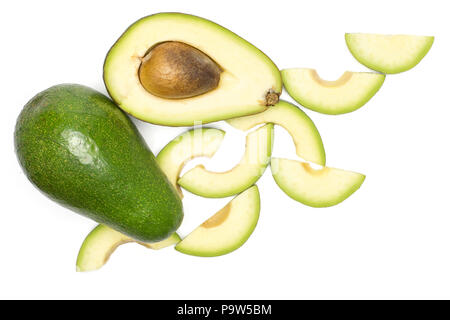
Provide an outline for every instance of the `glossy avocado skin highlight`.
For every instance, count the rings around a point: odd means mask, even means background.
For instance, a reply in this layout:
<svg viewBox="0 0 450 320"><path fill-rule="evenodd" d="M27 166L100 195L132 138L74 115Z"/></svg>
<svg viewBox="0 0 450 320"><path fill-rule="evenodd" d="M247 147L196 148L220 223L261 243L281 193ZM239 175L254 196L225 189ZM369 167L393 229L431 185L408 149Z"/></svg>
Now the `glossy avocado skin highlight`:
<svg viewBox="0 0 450 320"><path fill-rule="evenodd" d="M182 203L177 193L157 164L154 156L135 126L131 121L112 101L102 94L85 86L70 84L65 84L52 87L38 94L27 103L18 118L15 130L15 148L20 163L29 180L46 195L64 206L140 241L149 242L161 241L171 235L180 226L183 216Z"/></svg>

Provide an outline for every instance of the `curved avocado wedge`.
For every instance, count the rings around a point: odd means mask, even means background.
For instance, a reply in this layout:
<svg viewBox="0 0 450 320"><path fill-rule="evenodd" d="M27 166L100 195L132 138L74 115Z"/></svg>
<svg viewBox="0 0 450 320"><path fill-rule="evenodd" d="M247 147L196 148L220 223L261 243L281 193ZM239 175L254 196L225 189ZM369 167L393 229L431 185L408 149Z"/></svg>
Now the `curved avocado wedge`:
<svg viewBox="0 0 450 320"><path fill-rule="evenodd" d="M368 34L360 33L346 33L345 38L348 47L353 56L362 64L373 70L388 74L393 74L406 71L417 65L429 51L434 41L434 37L430 36L398 35Z"/></svg>
<svg viewBox="0 0 450 320"><path fill-rule="evenodd" d="M186 162L196 157L212 157L218 149L224 137L225 133L223 130L208 128L204 128L200 129L194 129L180 135L167 144L159 153L155 159L172 184L177 187L180 197L184 197L181 190L177 183L181 170Z"/></svg>
<svg viewBox="0 0 450 320"><path fill-rule="evenodd" d="M124 110L137 118L151 123L169 126L190 126L198 122L206 123L261 112L277 101L282 89L281 75L277 67L265 54L245 40L221 26L203 18L181 13L160 13L139 19L125 31L109 51L104 64L104 81L108 91L115 102ZM147 90L141 83L145 82L140 74L148 58L148 53L161 44L175 42L184 48L186 44L199 52L199 59L207 61L204 65L210 65L211 61L219 67L220 77L217 87L206 85L211 90L192 97L172 99L163 98ZM209 73L182 58L174 58L177 49L162 55L159 63L167 63L174 74L182 74L193 80L187 83L182 83L182 87L196 81L202 83L202 74ZM167 86L175 88L175 94L179 84L169 79ZM160 88L164 79L157 80L153 79Z"/></svg>
<svg viewBox="0 0 450 320"><path fill-rule="evenodd" d="M251 186L261 177L270 161L273 141L273 124L268 124L248 134L246 141L246 147L244 155L240 162L235 167L228 171L224 172L213 172L206 170L204 166L200 165L192 169L186 173L178 180L178 184L187 190L193 193L204 197L213 198L221 198L231 196L239 193L245 190Z"/></svg>
<svg viewBox="0 0 450 320"><path fill-rule="evenodd" d="M196 256L209 257L224 255L237 249L243 245L248 239L256 227L259 218L260 206L260 197L257 185L251 187L237 196L213 216L198 227L185 238L175 246L175 249L183 253Z"/></svg>
<svg viewBox="0 0 450 320"><path fill-rule="evenodd" d="M116 248L123 244L131 242L135 242L135 240L121 233L103 225L99 225L93 229L85 239L81 247L77 258L76 267L78 272L94 271L102 267L107 261ZM178 242L182 239L175 233L168 238L160 242L150 243L136 242L148 248L156 250L179 243Z"/></svg>
<svg viewBox="0 0 450 320"><path fill-rule="evenodd" d="M271 107L265 112L254 115L228 120L227 122L234 127L241 130L247 130L259 124L266 123L272 123L281 126L289 132L293 139L296 148L296 152L298 156L308 161L321 165L325 165L325 151L321 137L316 127L310 118L300 109L296 106L285 101L280 101L275 106Z"/></svg>
<svg viewBox="0 0 450 320"><path fill-rule="evenodd" d="M326 114L337 115L351 112L357 110L369 101L381 87L385 79L385 74L369 72L354 72L346 71L337 81L329 81L321 79L315 69L286 69L282 71L282 77L285 88L291 97L303 106L314 111Z"/></svg>
<svg viewBox="0 0 450 320"><path fill-rule="evenodd" d="M335 205L345 200L359 188L365 180L365 176L361 174L344 170L326 167L317 170L312 168L308 163L292 160L276 158L272 158L271 163L272 174L279 187L289 196L293 199L311 207L327 207Z"/></svg>

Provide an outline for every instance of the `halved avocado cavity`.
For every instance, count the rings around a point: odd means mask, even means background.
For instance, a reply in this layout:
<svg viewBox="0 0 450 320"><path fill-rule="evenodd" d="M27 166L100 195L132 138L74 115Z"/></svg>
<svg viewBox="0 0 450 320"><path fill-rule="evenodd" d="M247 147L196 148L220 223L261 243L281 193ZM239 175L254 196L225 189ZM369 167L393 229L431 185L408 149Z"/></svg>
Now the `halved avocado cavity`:
<svg viewBox="0 0 450 320"><path fill-rule="evenodd" d="M272 158L271 163L271 169L273 177L280 188L290 197L306 205L314 207L327 207L335 205L345 200L358 189L364 181L365 176L359 173L334 168L324 167L320 169L313 169L309 163L292 160L276 158Z"/></svg>
<svg viewBox="0 0 450 320"><path fill-rule="evenodd" d="M108 260L111 255L120 245L131 242L135 242L135 240L119 232L104 225L99 225L93 229L85 239L81 247L77 259L76 266L77 272L93 271L102 267ZM156 250L178 243L181 240L178 234L174 233L168 238L162 241L154 243L149 243L137 242L138 243L148 248Z"/></svg>
<svg viewBox="0 0 450 320"><path fill-rule="evenodd" d="M166 175L171 183L176 187L181 197L183 197L181 189L177 183L181 170L186 162L196 157L212 157L220 146L225 134L222 130L210 128L203 128L201 129L194 129L180 135L167 144L159 153L156 158L156 160L162 170Z"/></svg>
<svg viewBox="0 0 450 320"><path fill-rule="evenodd" d="M259 219L260 205L260 195L256 185L241 193L232 200L222 209L189 234L189 235L176 245L175 249L183 253L196 256L210 257L223 255L231 252L242 246L248 239L254 230Z"/></svg>
<svg viewBox="0 0 450 320"><path fill-rule="evenodd" d="M191 15L176 13L161 13L143 18L130 26L109 51L104 64L104 81L110 95L123 110L142 120L157 124L172 126L189 126L199 122L205 123L262 112L269 106L275 104L282 89L281 75L274 63L260 50L230 31L208 20Z"/></svg>
<svg viewBox="0 0 450 320"><path fill-rule="evenodd" d="M398 35L368 34L360 33L346 33L345 38L348 47L353 56L362 64L373 70L388 74L393 74L406 71L417 65L429 51L434 41L434 37L430 36Z"/></svg>
<svg viewBox="0 0 450 320"><path fill-rule="evenodd" d="M268 124L248 134L246 141L246 147L244 155L240 162L235 167L228 171L224 172L213 172L208 170L202 165L197 166L186 173L178 180L178 184L187 190L193 193L204 197L215 198L219 198L231 196L239 193L245 190L251 186L261 177L270 161L273 142L273 124Z"/></svg>
<svg viewBox="0 0 450 320"><path fill-rule="evenodd" d="M303 106L315 111L326 114L342 114L354 111L361 107L370 100L381 87L385 79L385 74L370 72L353 72L347 71L336 81L322 80L315 69L286 69L282 71L282 78L285 87L290 96Z"/></svg>
<svg viewBox="0 0 450 320"><path fill-rule="evenodd" d="M310 118L300 109L296 106L285 101L279 101L276 105L270 108L265 112L254 115L228 120L227 122L234 127L241 130L247 130L257 125L264 123L272 123L281 126L289 132L293 139L296 147L296 151L297 155L305 160L321 165L325 165L325 151L321 137L316 127Z"/></svg>

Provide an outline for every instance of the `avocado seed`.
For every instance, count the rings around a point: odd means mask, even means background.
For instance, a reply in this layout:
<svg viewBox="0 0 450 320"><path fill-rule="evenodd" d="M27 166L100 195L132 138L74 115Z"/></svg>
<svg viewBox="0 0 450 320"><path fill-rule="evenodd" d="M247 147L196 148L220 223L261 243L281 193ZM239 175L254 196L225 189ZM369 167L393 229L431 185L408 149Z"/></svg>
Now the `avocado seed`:
<svg viewBox="0 0 450 320"><path fill-rule="evenodd" d="M156 96L169 99L177 99L188 98L200 95L215 89L219 84L221 69L210 57L201 51L191 46L184 43L173 41L161 43L151 48L143 58L138 73L141 84L147 91Z"/></svg>

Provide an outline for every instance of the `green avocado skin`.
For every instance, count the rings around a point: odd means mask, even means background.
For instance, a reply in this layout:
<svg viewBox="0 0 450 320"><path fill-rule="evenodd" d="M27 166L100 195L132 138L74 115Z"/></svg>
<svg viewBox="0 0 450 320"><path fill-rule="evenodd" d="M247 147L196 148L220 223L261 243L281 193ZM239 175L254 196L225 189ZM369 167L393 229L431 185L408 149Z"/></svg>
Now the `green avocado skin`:
<svg viewBox="0 0 450 320"><path fill-rule="evenodd" d="M171 235L180 226L183 216L182 203L177 193L157 164L154 156L131 120L112 101L102 94L90 88L74 84L62 84L50 88L38 94L27 103L18 118L14 135L15 149L20 163L29 180L48 197L68 208L140 241L147 242L161 241Z"/></svg>

